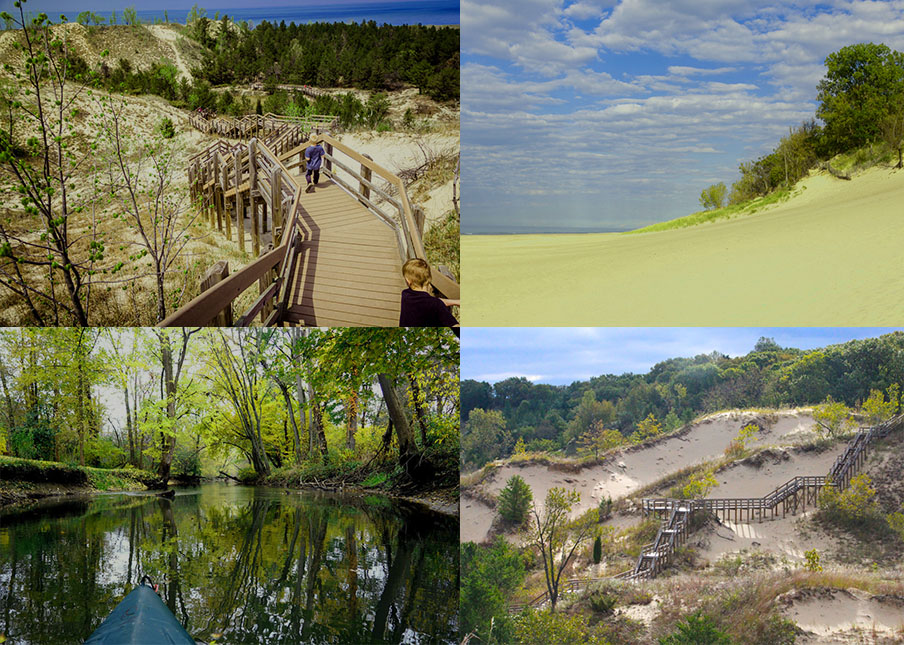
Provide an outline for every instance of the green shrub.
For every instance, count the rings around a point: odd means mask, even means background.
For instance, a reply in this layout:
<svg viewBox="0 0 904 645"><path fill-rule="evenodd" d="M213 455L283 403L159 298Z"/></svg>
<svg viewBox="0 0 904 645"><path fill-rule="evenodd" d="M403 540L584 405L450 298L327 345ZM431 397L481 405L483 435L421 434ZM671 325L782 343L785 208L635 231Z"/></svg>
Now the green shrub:
<svg viewBox="0 0 904 645"><path fill-rule="evenodd" d="M161 122L159 126L159 130L163 138L169 139L175 137L175 130L174 125L172 121L169 117L164 117Z"/></svg>
<svg viewBox="0 0 904 645"><path fill-rule="evenodd" d="M820 563L820 557L816 549L811 549L804 553L806 561L805 567L808 571L815 572L823 571L823 569Z"/></svg>
<svg viewBox="0 0 904 645"><path fill-rule="evenodd" d="M237 479L244 483L252 483L258 480L258 474L253 467L247 466L240 469L237 475Z"/></svg>
<svg viewBox="0 0 904 645"><path fill-rule="evenodd" d="M500 493L497 505L500 515L506 522L518 526L524 523L532 503L532 493L528 484L519 475L513 475L507 482L505 487Z"/></svg>
<svg viewBox="0 0 904 645"><path fill-rule="evenodd" d="M613 612L619 596L599 590L592 593L589 598L590 606L595 612L603 614L609 614Z"/></svg>
<svg viewBox="0 0 904 645"><path fill-rule="evenodd" d="M720 630L712 618L697 612L688 616L677 625L677 630L672 634L659 640L660 645L731 645L731 641L727 634Z"/></svg>
<svg viewBox="0 0 904 645"><path fill-rule="evenodd" d="M593 556L592 554L594 564L600 564L602 557L602 543L601 536L598 535L594 541L593 550Z"/></svg>

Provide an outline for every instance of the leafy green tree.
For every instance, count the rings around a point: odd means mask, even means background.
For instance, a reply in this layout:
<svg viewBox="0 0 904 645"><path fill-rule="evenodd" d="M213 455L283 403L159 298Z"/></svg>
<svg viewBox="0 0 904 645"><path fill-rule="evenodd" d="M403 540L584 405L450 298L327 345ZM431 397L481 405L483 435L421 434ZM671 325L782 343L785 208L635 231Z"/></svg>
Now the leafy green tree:
<svg viewBox="0 0 904 645"><path fill-rule="evenodd" d="M824 403L815 407L813 413L813 417L819 431L831 438L837 438L843 435L856 425L851 409L842 402L834 400L830 395L826 399Z"/></svg>
<svg viewBox="0 0 904 645"><path fill-rule="evenodd" d="M594 564L600 564L602 557L602 540L601 536L597 535L594 542L593 547L592 557Z"/></svg>
<svg viewBox="0 0 904 645"><path fill-rule="evenodd" d="M561 577L570 560L579 547L590 538L593 524L586 516L571 522L569 516L573 508L580 500L580 492L554 487L549 490L541 511L534 504L531 522L525 530L526 541L539 551L541 555L545 581L550 604L553 612L559 599Z"/></svg>
<svg viewBox="0 0 904 645"><path fill-rule="evenodd" d="M870 424L875 425L879 424L889 419L897 413L900 403L900 386L896 383L890 386L887 390L888 399L886 400L885 395L881 390L873 389L870 391L870 395L863 403L861 407L863 412L868 417Z"/></svg>
<svg viewBox="0 0 904 645"><path fill-rule="evenodd" d="M727 192L724 182L718 182L720 183L711 185L703 190L699 198L699 202L704 209L720 209L724 204Z"/></svg>
<svg viewBox="0 0 904 645"><path fill-rule="evenodd" d="M828 56L825 61L826 75L819 83L817 99L820 103L815 115L825 123L824 131L827 145L832 153L852 149L877 139L879 135L879 125L900 100L904 86L904 54L893 50L883 44L860 43L844 47Z"/></svg>
<svg viewBox="0 0 904 645"><path fill-rule="evenodd" d="M612 429L606 429L600 420L593 422L591 428L579 438L579 443L583 450L594 455L594 459L598 459L600 453L604 453L627 443L626 439L619 431Z"/></svg>
<svg viewBox="0 0 904 645"><path fill-rule="evenodd" d="M881 137L890 148L898 154L898 161L895 168L900 169L904 166L904 157L902 157L902 150L904 150L904 97L902 97L890 111L879 123Z"/></svg>
<svg viewBox="0 0 904 645"><path fill-rule="evenodd" d="M712 470L706 470L694 474L686 485L682 488L682 494L685 499L696 499L705 498L714 487L719 485Z"/></svg>
<svg viewBox="0 0 904 645"><path fill-rule="evenodd" d="M462 634L475 633L484 643L511 643L513 626L506 607L507 598L521 585L526 575L524 561L517 549L499 535L488 548L469 541L461 545L460 574L460 630Z"/></svg>
<svg viewBox="0 0 904 645"><path fill-rule="evenodd" d="M575 412L574 417L569 424L566 436L566 441L579 438L584 433L593 428L595 422L600 422L605 425L612 423L616 416L616 409L611 401L597 401L595 393L592 389L587 389L583 394Z"/></svg>
<svg viewBox="0 0 904 645"><path fill-rule="evenodd" d="M469 465L480 466L502 455L505 445L508 441L508 434L506 430L506 422L501 412L496 410L486 411L478 408L472 410L463 431L461 441L462 462Z"/></svg>
<svg viewBox="0 0 904 645"><path fill-rule="evenodd" d="M518 526L522 525L527 518L533 498L530 486L518 475L512 475L499 495L497 506L500 516L508 523Z"/></svg>
<svg viewBox="0 0 904 645"><path fill-rule="evenodd" d="M871 478L865 473L852 478L848 487L843 491L839 492L836 487L828 486L822 490L819 502L820 508L826 517L830 520L843 525L852 526L862 525L875 517L878 510L877 491L873 486Z"/></svg>
<svg viewBox="0 0 904 645"><path fill-rule="evenodd" d="M731 645L731 640L727 634L720 630L712 618L699 612L689 615L676 625L676 631L672 634L659 640L660 645Z"/></svg>
<svg viewBox="0 0 904 645"><path fill-rule="evenodd" d="M654 414L650 413L645 419L637 423L635 432L631 436L631 440L636 443L658 436L662 433L662 424L658 422Z"/></svg>

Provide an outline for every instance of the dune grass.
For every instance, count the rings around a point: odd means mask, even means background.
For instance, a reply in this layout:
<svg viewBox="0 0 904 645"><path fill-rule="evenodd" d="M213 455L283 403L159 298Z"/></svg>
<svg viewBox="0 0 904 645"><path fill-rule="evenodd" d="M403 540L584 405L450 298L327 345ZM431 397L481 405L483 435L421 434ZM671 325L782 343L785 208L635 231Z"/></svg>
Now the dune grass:
<svg viewBox="0 0 904 645"><path fill-rule="evenodd" d="M624 232L623 235L654 232L684 228L731 218L736 216L751 215L768 206L785 201L795 193L793 189L784 188L775 191L765 196L741 203L727 206L718 209L702 211L664 222L657 223L637 229Z"/></svg>

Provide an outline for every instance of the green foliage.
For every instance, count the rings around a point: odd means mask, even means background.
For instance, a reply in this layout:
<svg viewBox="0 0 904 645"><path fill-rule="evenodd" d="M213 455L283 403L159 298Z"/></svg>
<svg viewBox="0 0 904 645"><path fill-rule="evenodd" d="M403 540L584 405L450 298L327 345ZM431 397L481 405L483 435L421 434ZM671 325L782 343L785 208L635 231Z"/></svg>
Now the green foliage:
<svg viewBox="0 0 904 645"><path fill-rule="evenodd" d="M241 467L235 477L245 484L250 484L254 483L259 479L259 475L253 467L249 466Z"/></svg>
<svg viewBox="0 0 904 645"><path fill-rule="evenodd" d="M658 422L654 414L650 413L645 419L637 423L635 432L630 437L631 441L635 443L640 443L645 440L659 436L662 432L662 424Z"/></svg>
<svg viewBox="0 0 904 645"><path fill-rule="evenodd" d="M23 423L11 429L10 433L10 449L12 456L28 459L43 460L49 461L54 459L55 451L55 442L57 431L52 425L48 417L49 410L40 405L35 405L27 410Z"/></svg>
<svg viewBox="0 0 904 645"><path fill-rule="evenodd" d="M137 13L134 6L129 6L131 7L126 7L123 11L123 20L126 25L135 26L139 24Z"/></svg>
<svg viewBox="0 0 904 645"><path fill-rule="evenodd" d="M364 488L374 488L382 486L388 479L388 474L381 472L377 472L379 473L374 473L367 477L360 485Z"/></svg>
<svg viewBox="0 0 904 645"><path fill-rule="evenodd" d="M870 395L863 403L861 407L863 413L867 415L870 424L875 425L883 422L889 419L897 413L900 405L900 387L898 383L893 383L887 388L888 399L886 400L885 395L881 390L873 389L870 391Z"/></svg>
<svg viewBox="0 0 904 645"><path fill-rule="evenodd" d="M817 99L820 103L815 115L825 123L825 145L831 153L845 151L875 140L879 137L879 123L904 99L904 54L893 50L883 44L860 43L844 47L828 56L825 61L826 75L819 84Z"/></svg>
<svg viewBox="0 0 904 645"><path fill-rule="evenodd" d="M899 512L890 513L886 518L887 523L890 529L904 542L904 512Z"/></svg>
<svg viewBox="0 0 904 645"><path fill-rule="evenodd" d="M856 423L853 417L851 409L846 406L843 402L834 400L831 395L826 398L824 403L814 408L813 415L814 420L817 424L819 430L825 435L831 438L839 438L855 427Z"/></svg>
<svg viewBox="0 0 904 645"><path fill-rule="evenodd" d="M575 411L573 419L568 427L568 432L565 437L566 441L579 438L582 434L595 428L600 429L598 424L607 425L616 419L616 407L609 401L597 401L594 390L588 389L583 393L580 403Z"/></svg>
<svg viewBox="0 0 904 645"><path fill-rule="evenodd" d="M822 516L831 522L850 527L861 526L874 520L878 510L877 493L869 476L865 474L861 474L852 478L849 485L844 491L840 492L834 487L828 486L823 489L819 502Z"/></svg>
<svg viewBox="0 0 904 645"><path fill-rule="evenodd" d="M702 207L707 210L720 208L724 205L727 189L723 181L717 184L711 185L703 190L699 198L699 201Z"/></svg>
<svg viewBox="0 0 904 645"><path fill-rule="evenodd" d="M113 443L111 439L104 437L91 437L85 443L84 452L86 465L99 468L109 469L121 467L126 464L126 454L124 450Z"/></svg>
<svg viewBox="0 0 904 645"><path fill-rule="evenodd" d="M184 443L178 443L176 448L172 465L172 473L178 476L197 477L201 477L201 461L199 451L192 448Z"/></svg>
<svg viewBox="0 0 904 645"><path fill-rule="evenodd" d="M705 498L714 487L718 486L718 482L716 479L712 470L700 471L691 476L690 481L682 488L682 497L686 499L696 499Z"/></svg>
<svg viewBox="0 0 904 645"><path fill-rule="evenodd" d="M462 634L474 632L483 642L494 643L511 642L512 624L507 611L506 602L509 597L521 584L526 574L524 560L516 549L501 537L497 537L493 544L487 547L468 542L461 545L460 572L460 630Z"/></svg>
<svg viewBox="0 0 904 645"><path fill-rule="evenodd" d="M737 437L730 442L725 451L725 456L734 459L738 459L747 455L748 451L748 443L756 438L759 428L756 424L748 424L739 430Z"/></svg>
<svg viewBox="0 0 904 645"><path fill-rule="evenodd" d="M804 554L806 562L805 567L808 571L817 572L822 571L823 569L820 563L820 557L818 552L816 549L812 549L805 552Z"/></svg>
<svg viewBox="0 0 904 645"><path fill-rule="evenodd" d="M676 631L672 634L659 640L660 645L732 645L729 636L719 629L714 620L708 616L697 612L689 615L676 626Z"/></svg>
<svg viewBox="0 0 904 645"><path fill-rule="evenodd" d="M600 454L608 451L628 443L627 439L617 430L604 428L602 422L598 420L593 422L590 429L580 437L579 444L584 452L588 454L593 454L594 458L598 459Z"/></svg>
<svg viewBox="0 0 904 645"><path fill-rule="evenodd" d="M461 451L463 464L479 467L501 455L509 436L506 430L504 416L499 412L476 409L471 411L461 436Z"/></svg>
<svg viewBox="0 0 904 645"><path fill-rule="evenodd" d="M592 557L594 564L600 564L602 557L602 539L599 535L595 538L593 548Z"/></svg>
<svg viewBox="0 0 904 645"><path fill-rule="evenodd" d="M548 609L542 610L528 610L524 612L516 619L515 634L517 642L523 645L572 645L576 643L583 643L587 645L608 645L609 641L605 635L603 625L591 626L587 617L579 614L571 616L553 612Z"/></svg>
<svg viewBox="0 0 904 645"><path fill-rule="evenodd" d="M603 614L611 614L618 602L618 597L615 593L611 593L601 590L597 590L590 594L588 599L591 607L595 612Z"/></svg>
<svg viewBox="0 0 904 645"><path fill-rule="evenodd" d="M505 521L516 526L522 525L527 518L533 499L530 487L519 475L513 475L507 482L498 497L497 508L500 515Z"/></svg>
<svg viewBox="0 0 904 645"><path fill-rule="evenodd" d="M163 138L168 139L175 137L175 130L174 125L172 121L169 117L164 117L158 127L159 132Z"/></svg>

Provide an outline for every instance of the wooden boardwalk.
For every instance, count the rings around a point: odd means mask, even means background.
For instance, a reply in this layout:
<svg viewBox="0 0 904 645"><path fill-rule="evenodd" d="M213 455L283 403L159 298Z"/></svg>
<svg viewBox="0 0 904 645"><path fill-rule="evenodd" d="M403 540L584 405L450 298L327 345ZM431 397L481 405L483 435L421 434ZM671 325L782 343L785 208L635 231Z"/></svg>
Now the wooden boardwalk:
<svg viewBox="0 0 904 645"><path fill-rule="evenodd" d="M635 581L651 579L663 571L677 551L688 540L691 516L699 511L739 520L746 514L748 522L756 516L761 521L767 516L776 518L781 507L782 518L788 512L795 514L809 503L813 505L818 503L819 492L828 484L841 491L848 487L852 478L858 474L866 460L871 444L892 432L904 429L904 412L878 425L859 432L851 439L832 465L827 476L798 476L763 497L755 498L721 498L686 500L659 498L643 498L642 503L643 514L653 513L664 517L654 541L642 547L634 568L617 574L608 579ZM573 578L563 584L560 595L582 591L592 584L608 578ZM525 603L511 603L509 613L515 614L526 608L541 608L549 602L548 592L544 592Z"/></svg>
<svg viewBox="0 0 904 645"><path fill-rule="evenodd" d="M396 235L390 227L370 212L357 200L332 181L321 178L320 186L303 196L299 213L301 227L309 235L302 243L285 320L290 323L311 326L398 326L400 295L405 286L401 273L402 262L396 246Z"/></svg>
<svg viewBox="0 0 904 645"><path fill-rule="evenodd" d="M164 320L161 326L186 326L220 324L250 325L259 316L263 325L346 326L398 326L401 293L405 287L400 268L407 258L426 259L422 240L424 223L423 211L409 201L404 182L393 173L328 135L318 135L324 142L325 152L319 187L306 193L304 150L310 145L299 124L274 123L264 138L235 144L219 141L189 160L189 179L193 200L204 211L206 221L237 243L239 252L251 251L252 262L231 276L224 262L215 263L202 282L202 294ZM459 285L434 266L432 285L438 296L459 299ZM237 296L257 285L259 296L245 312L235 317L232 308Z"/></svg>

